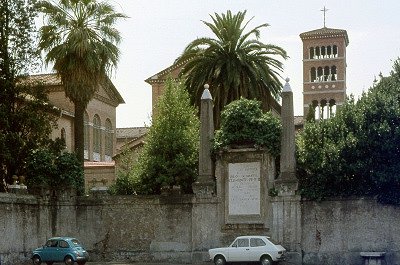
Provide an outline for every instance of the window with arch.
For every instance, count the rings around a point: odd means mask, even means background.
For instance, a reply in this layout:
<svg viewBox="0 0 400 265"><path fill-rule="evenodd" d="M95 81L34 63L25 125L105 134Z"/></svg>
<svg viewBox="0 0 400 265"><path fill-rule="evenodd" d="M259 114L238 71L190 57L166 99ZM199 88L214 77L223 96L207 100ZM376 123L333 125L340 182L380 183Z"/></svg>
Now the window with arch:
<svg viewBox="0 0 400 265"><path fill-rule="evenodd" d="M320 119L327 119L328 117L328 109L327 100L323 99L322 101L321 99L320 106Z"/></svg>
<svg viewBox="0 0 400 265"><path fill-rule="evenodd" d="M86 111L84 114L84 157L85 159L89 159L89 154L90 138L89 129L90 131L89 117Z"/></svg>
<svg viewBox="0 0 400 265"><path fill-rule="evenodd" d="M309 48L309 59L319 59L334 58L338 57L338 49L337 45L326 45L328 46L323 46L319 47L319 46Z"/></svg>
<svg viewBox="0 0 400 265"><path fill-rule="evenodd" d="M330 99L329 102L329 118L332 117L334 117L336 113L336 101L334 99Z"/></svg>
<svg viewBox="0 0 400 265"><path fill-rule="evenodd" d="M314 111L314 119L316 120L320 118L320 113L319 104L317 100L313 100L312 102L312 106Z"/></svg>
<svg viewBox="0 0 400 265"><path fill-rule="evenodd" d="M105 160L107 161L111 161L113 153L113 128L110 119L106 119L105 124Z"/></svg>
<svg viewBox="0 0 400 265"><path fill-rule="evenodd" d="M310 70L310 82L322 82L337 81L337 67L334 65L330 67L329 66L319 67L318 68L312 67Z"/></svg>
<svg viewBox="0 0 400 265"><path fill-rule="evenodd" d="M60 134L61 139L64 143L65 145L66 143L66 132L65 128L62 128L61 131L61 136Z"/></svg>
<svg viewBox="0 0 400 265"><path fill-rule="evenodd" d="M316 68L314 67L312 67L310 71L312 72L310 72L311 82L316 82L316 77L317 73L316 72Z"/></svg>
<svg viewBox="0 0 400 265"><path fill-rule="evenodd" d="M96 161L100 161L101 155L101 122L100 117L96 114L93 119L93 160Z"/></svg>

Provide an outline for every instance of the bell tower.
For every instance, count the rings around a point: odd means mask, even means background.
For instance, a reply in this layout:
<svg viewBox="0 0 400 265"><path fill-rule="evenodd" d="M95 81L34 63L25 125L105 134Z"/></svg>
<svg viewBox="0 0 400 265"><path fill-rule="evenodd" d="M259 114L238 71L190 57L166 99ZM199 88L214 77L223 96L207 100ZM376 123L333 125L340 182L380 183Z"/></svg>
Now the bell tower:
<svg viewBox="0 0 400 265"><path fill-rule="evenodd" d="M314 110L314 116L316 120L321 119L326 119L334 115L338 107L343 104L346 98L346 48L349 42L348 36L346 30L329 28L325 27L325 15L327 9L324 8L324 23L324 27L299 34L303 44L303 115L305 119L309 115L310 105Z"/></svg>

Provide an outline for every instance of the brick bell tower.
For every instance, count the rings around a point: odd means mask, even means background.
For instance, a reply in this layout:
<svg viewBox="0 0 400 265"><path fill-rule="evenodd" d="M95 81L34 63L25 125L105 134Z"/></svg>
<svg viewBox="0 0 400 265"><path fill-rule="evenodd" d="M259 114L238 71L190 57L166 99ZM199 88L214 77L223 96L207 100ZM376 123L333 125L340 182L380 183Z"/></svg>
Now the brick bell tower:
<svg viewBox="0 0 400 265"><path fill-rule="evenodd" d="M349 42L348 36L346 30L329 28L325 27L325 14L327 10L324 6L323 13L324 11L324 27L299 34L303 44L303 114L305 119L309 114L311 105L314 110L314 116L316 120L321 119L326 119L334 115L338 107L343 104L346 98L346 48Z"/></svg>

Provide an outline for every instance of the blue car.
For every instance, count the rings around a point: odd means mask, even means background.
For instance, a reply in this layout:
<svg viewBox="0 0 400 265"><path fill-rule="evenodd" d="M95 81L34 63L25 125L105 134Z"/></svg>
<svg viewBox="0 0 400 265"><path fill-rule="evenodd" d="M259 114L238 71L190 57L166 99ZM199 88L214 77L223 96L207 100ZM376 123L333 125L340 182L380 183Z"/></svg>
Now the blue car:
<svg viewBox="0 0 400 265"><path fill-rule="evenodd" d="M79 240L75 238L69 237L54 237L47 240L46 244L42 247L38 248L34 250L32 256L32 260L34 265L39 265L44 261L47 265L51 265L55 262L63 262L67 265L71 265L75 263L75 262L79 265L84 265L89 257L88 253L83 247Z"/></svg>

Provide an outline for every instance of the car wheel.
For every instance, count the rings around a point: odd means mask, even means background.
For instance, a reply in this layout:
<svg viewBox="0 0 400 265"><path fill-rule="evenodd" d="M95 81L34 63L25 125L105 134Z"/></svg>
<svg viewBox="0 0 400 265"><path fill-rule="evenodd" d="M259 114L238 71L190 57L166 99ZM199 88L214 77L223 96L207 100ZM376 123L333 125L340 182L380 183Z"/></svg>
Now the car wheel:
<svg viewBox="0 0 400 265"><path fill-rule="evenodd" d="M260 261L261 265L272 265L272 261L271 257L270 257L266 255L265 255L261 257Z"/></svg>
<svg viewBox="0 0 400 265"><path fill-rule="evenodd" d="M214 264L217 265L225 265L226 261L224 257L221 255L217 255L214 259Z"/></svg>
<svg viewBox="0 0 400 265"><path fill-rule="evenodd" d="M32 261L34 265L40 265L41 264L41 260L39 256L37 255L36 255L32 257Z"/></svg>
<svg viewBox="0 0 400 265"><path fill-rule="evenodd" d="M73 265L74 263L74 261L72 257L70 256L66 256L64 259L64 261L65 265Z"/></svg>

